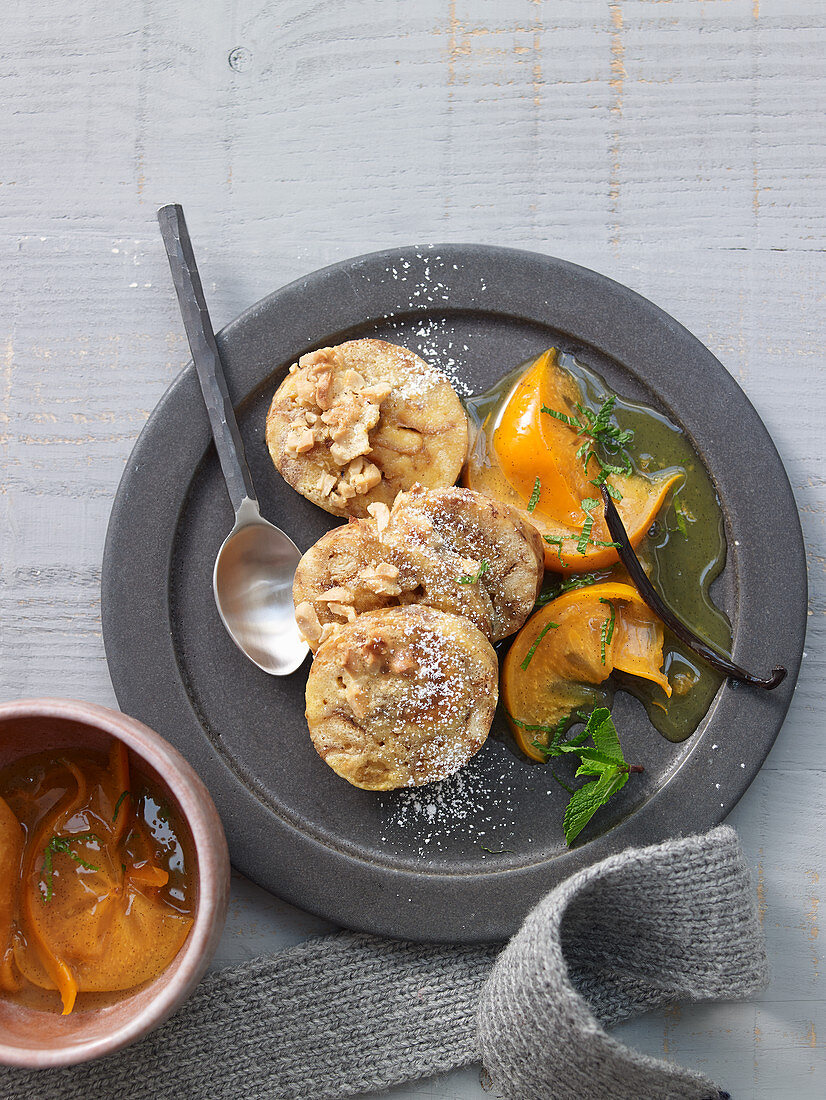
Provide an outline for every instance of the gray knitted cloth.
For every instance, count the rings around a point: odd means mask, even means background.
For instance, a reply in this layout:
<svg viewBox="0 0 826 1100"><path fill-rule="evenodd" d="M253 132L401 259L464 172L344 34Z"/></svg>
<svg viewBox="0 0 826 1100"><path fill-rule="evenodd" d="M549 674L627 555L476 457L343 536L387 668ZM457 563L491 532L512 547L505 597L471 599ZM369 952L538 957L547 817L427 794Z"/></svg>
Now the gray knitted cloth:
<svg viewBox="0 0 826 1100"><path fill-rule="evenodd" d="M579 873L550 893L534 910L509 946L454 947L410 944L347 933L320 938L284 952L208 976L178 1014L142 1042L110 1058L66 1070L32 1071L0 1069L0 1098L158 1100L321 1100L380 1089L466 1064L482 1056L500 1094L510 1100L696 1100L720 1096L715 1085L694 1072L638 1055L610 1038L602 1027L673 999L741 998L763 986L766 962L748 874L734 831L724 826L706 835L626 852Z"/></svg>
<svg viewBox="0 0 826 1100"><path fill-rule="evenodd" d="M734 830L724 825L710 833L616 855L571 877L539 903L498 959L481 998L478 1019L480 1053L498 1091L507 1100L705 1100L721 1095L714 1083L695 1072L630 1051L606 1034L603 1028L657 1006L677 1000L737 999L758 991L768 980L765 950L747 867Z"/></svg>

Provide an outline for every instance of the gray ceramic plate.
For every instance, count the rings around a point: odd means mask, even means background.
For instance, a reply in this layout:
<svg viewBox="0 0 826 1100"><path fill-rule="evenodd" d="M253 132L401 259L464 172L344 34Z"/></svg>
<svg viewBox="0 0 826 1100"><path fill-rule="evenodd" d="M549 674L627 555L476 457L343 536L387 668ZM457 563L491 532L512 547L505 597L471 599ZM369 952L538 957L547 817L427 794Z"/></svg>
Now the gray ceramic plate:
<svg viewBox="0 0 826 1100"><path fill-rule="evenodd" d="M806 572L800 526L790 486L776 450L751 404L714 356L674 320L631 291L593 272L543 255L483 246L445 245L374 253L321 270L268 296L224 329L218 340L263 512L306 549L336 521L288 488L269 461L264 441L265 414L274 389L291 363L308 350L359 336L376 336L406 345L445 367L462 392L481 392L517 364L553 343L578 354L623 395L658 406L687 431L715 481L726 517L730 559L715 592L733 622L735 658L745 667L766 671L780 662L790 670L786 682L773 694L724 683L695 735L679 746L659 737L634 699L617 695L618 719L629 758L645 761L646 772L592 822L575 851L566 851L560 823L566 796L546 773L494 738L460 774L434 787L377 795L352 788L324 765L311 746L302 712L307 665L287 679L270 678L240 656L221 626L212 598L211 573L216 551L233 522L192 364L174 382L145 426L128 463L113 507L103 565L103 629L109 666L120 706L164 735L193 763L211 790L226 827L233 862L247 876L295 904L348 927L405 938L453 941L503 939L513 932L538 897L571 872L624 847L707 829L724 818L754 778L781 726L791 698L802 652L806 609Z"/></svg>

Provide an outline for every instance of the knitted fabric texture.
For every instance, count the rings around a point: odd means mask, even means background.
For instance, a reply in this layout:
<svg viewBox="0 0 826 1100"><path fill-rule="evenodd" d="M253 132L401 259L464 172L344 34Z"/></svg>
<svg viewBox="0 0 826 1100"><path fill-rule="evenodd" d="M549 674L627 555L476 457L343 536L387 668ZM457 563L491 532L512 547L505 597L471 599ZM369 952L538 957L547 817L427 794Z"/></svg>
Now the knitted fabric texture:
<svg viewBox="0 0 826 1100"><path fill-rule="evenodd" d="M746 864L736 836L731 827L719 827L710 833L616 855L575 875L551 892L533 911L497 961L481 998L478 1022L481 1055L499 1094L507 1100L712 1100L724 1095L713 1082L693 1071L633 1052L606 1034L604 1026L672 1001L743 998L761 989L768 979L765 950Z"/></svg>
<svg viewBox="0 0 826 1100"><path fill-rule="evenodd" d="M0 1068L0 1099L83 1100L95 1097L129 1100L323 1100L377 1090L467 1064L482 1055L500 1093L509 1099L651 1100L718 1096L715 1086L698 1075L636 1054L607 1037L602 1026L675 998L742 997L763 984L765 958L744 861L733 830L724 827L707 835L614 856L565 882L542 901L498 960L501 946L423 946L348 933L320 938L278 954L209 975L173 1018L141 1042L107 1059L61 1070L26 1071Z"/></svg>
<svg viewBox="0 0 826 1100"><path fill-rule="evenodd" d="M305 1100L349 1096L453 1069L476 1059L475 1012L483 985L499 947L464 947L419 945L348 933L321 937L280 953L208 975L187 1003L168 1022L138 1044L103 1060L58 1070L24 1071L0 1068L0 1097L33 1100L237 1100Z"/></svg>

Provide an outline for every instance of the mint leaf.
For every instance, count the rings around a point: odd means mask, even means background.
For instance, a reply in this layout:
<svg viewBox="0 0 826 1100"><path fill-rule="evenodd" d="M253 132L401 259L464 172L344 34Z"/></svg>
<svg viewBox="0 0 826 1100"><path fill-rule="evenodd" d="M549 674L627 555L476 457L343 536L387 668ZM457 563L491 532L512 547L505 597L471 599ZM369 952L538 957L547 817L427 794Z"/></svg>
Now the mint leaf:
<svg viewBox="0 0 826 1100"><path fill-rule="evenodd" d="M602 624L600 634L601 656L601 663L605 666L606 658L606 646L610 644L613 636L615 625L615 610L613 605L610 600L600 597L600 602L608 605L610 612L609 618Z"/></svg>
<svg viewBox="0 0 826 1100"><path fill-rule="evenodd" d="M545 535L543 538L545 542L556 547L559 561L561 566L565 567L565 562L562 555L563 538Z"/></svg>
<svg viewBox="0 0 826 1100"><path fill-rule="evenodd" d="M588 719L585 731L592 739L596 748L610 756L617 763L621 765L626 764L621 748L618 736L609 709L604 707L594 709Z"/></svg>
<svg viewBox="0 0 826 1100"><path fill-rule="evenodd" d="M575 753L580 756L582 763L576 774L588 775L601 774L607 769L621 766L612 755L596 748L592 748L586 745L579 744L570 746L564 745L557 746L561 753Z"/></svg>
<svg viewBox="0 0 826 1100"><path fill-rule="evenodd" d="M617 792L624 786L628 779L628 772L613 766L602 773L596 781L588 783L574 792L566 808L563 820L563 828L568 846L574 840L590 821L598 810Z"/></svg>
<svg viewBox="0 0 826 1100"><path fill-rule="evenodd" d="M544 637L550 629L557 629L558 623L550 622L545 625L540 633L534 641L528 651L526 656L520 666L524 672L527 668L537 648Z"/></svg>
<svg viewBox="0 0 826 1100"><path fill-rule="evenodd" d="M687 522L691 523L695 523L695 518L685 507L679 498L675 498L673 505L677 520L678 530L688 540L689 536Z"/></svg>
<svg viewBox="0 0 826 1100"><path fill-rule="evenodd" d="M541 482L539 476L537 476L531 496L527 506L527 511L532 514L539 500L541 493Z"/></svg>
<svg viewBox="0 0 826 1100"><path fill-rule="evenodd" d="M563 581L559 582L540 594L535 604L535 610L543 607L564 593L582 588L599 582L605 578L597 573L586 573L584 574L576 574ZM547 542L554 542L555 540L545 538Z"/></svg>
<svg viewBox="0 0 826 1100"><path fill-rule="evenodd" d="M46 902L51 901L54 891L54 876L53 855L58 852L68 855L73 860L88 870L97 871L99 867L88 862L71 850L70 843L83 841L100 843L100 839L95 833L87 832L68 835L64 837L53 835L45 847L41 869L41 901Z"/></svg>
<svg viewBox="0 0 826 1100"><path fill-rule="evenodd" d="M574 418L543 405L541 409L542 413L546 414L572 427L580 429L584 426L579 421Z"/></svg>
<svg viewBox="0 0 826 1100"><path fill-rule="evenodd" d="M577 542L577 551L581 554L585 554L594 523L593 509L599 507L600 503L596 498L584 498L581 502L582 510L586 517L582 530Z"/></svg>
<svg viewBox="0 0 826 1100"><path fill-rule="evenodd" d="M569 579L563 582L560 587L560 594L569 591L574 590L594 584L598 582L602 579L599 575L593 574L581 574L573 576Z"/></svg>
<svg viewBox="0 0 826 1100"><path fill-rule="evenodd" d="M129 790L124 790L120 795L115 805L112 820L114 822L116 821L123 802L130 794Z"/></svg>
<svg viewBox="0 0 826 1100"><path fill-rule="evenodd" d="M595 419L592 423L592 432L596 436L604 432L609 428L610 420L616 401L616 396L612 395L605 399Z"/></svg>

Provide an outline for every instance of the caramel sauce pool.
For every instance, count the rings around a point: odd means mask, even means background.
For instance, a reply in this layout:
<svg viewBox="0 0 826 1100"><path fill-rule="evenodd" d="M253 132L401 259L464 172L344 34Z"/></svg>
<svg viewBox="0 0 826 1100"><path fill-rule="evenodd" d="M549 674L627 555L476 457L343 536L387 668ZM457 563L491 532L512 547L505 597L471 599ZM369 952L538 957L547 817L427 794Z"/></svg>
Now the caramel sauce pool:
<svg viewBox="0 0 826 1100"><path fill-rule="evenodd" d="M625 448L635 473L648 475L676 466L684 472L684 479L672 492L636 552L654 584L668 604L695 633L724 652L731 652L731 625L725 613L715 605L709 589L726 564L726 545L722 506L707 471L682 429L656 410L616 395L613 419L621 430L630 429L635 433ZM619 674L593 689L593 705L610 705L615 690L625 691L642 701L652 725L671 742L683 741L696 730L724 678L701 660L665 629L663 668L674 689L670 700L648 682ZM535 358L506 375L493 389L464 401L471 424L471 451L485 464L498 462L492 444L493 433L510 395ZM606 397L614 394L601 377L570 354L559 352L558 363L576 380L582 394L582 403L597 413ZM593 580L628 580L622 565L618 564L580 575ZM542 596L558 591L562 577L547 571Z"/></svg>

